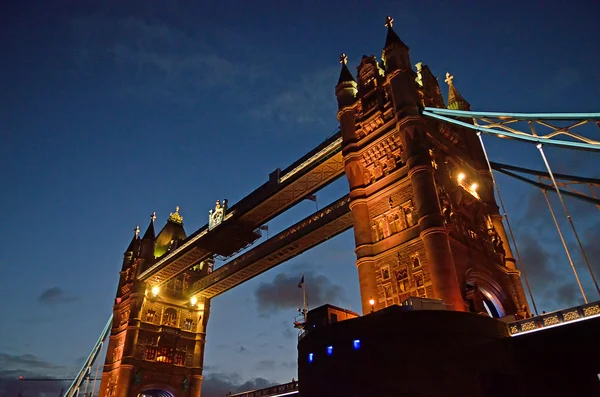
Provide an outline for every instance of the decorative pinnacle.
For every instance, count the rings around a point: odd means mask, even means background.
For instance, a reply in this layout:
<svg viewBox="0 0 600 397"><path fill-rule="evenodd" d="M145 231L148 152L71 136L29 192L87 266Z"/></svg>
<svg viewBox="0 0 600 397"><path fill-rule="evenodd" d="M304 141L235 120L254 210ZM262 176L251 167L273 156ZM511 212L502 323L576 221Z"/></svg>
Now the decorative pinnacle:
<svg viewBox="0 0 600 397"><path fill-rule="evenodd" d="M151 220L153 223L156 219L156 212L153 212L151 215Z"/></svg>
<svg viewBox="0 0 600 397"><path fill-rule="evenodd" d="M170 215L169 220L174 222L177 223L182 223L183 219L183 218L179 213L180 206L176 206L175 213L170 213Z"/></svg>
<svg viewBox="0 0 600 397"><path fill-rule="evenodd" d="M394 20L391 16L387 16L386 18L386 22L384 26L388 28L392 28Z"/></svg>
<svg viewBox="0 0 600 397"><path fill-rule="evenodd" d="M455 76L450 75L450 73L448 72L446 73L446 77L445 81L448 85L452 85L453 84L452 81L454 77Z"/></svg>
<svg viewBox="0 0 600 397"><path fill-rule="evenodd" d="M344 65L348 64L347 63L348 58L346 54L344 53L343 52L340 56L340 63Z"/></svg>
<svg viewBox="0 0 600 397"><path fill-rule="evenodd" d="M135 239L136 237L137 239L140 232L140 230L139 225L135 227L134 231L135 235Z"/></svg>

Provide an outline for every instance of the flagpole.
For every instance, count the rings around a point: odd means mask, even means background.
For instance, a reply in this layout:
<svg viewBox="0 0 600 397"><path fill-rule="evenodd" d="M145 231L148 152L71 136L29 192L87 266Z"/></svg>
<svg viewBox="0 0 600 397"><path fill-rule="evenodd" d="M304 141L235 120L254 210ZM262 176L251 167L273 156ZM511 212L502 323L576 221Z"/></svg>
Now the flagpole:
<svg viewBox="0 0 600 397"><path fill-rule="evenodd" d="M303 273L302 280L303 300L303 314L304 322L306 325L308 308L307 305L307 299L306 294L305 279L304 275Z"/></svg>

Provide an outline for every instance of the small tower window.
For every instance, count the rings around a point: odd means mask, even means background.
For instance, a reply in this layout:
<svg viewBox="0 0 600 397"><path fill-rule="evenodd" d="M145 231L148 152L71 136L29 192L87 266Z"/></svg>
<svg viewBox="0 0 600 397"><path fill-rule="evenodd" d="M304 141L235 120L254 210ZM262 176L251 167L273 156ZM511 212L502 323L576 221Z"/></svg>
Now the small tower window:
<svg viewBox="0 0 600 397"><path fill-rule="evenodd" d="M155 314L156 314L155 310L151 309L148 309L146 313L146 316L145 321L149 322L153 322L155 318Z"/></svg>
<svg viewBox="0 0 600 397"><path fill-rule="evenodd" d="M165 310L163 324L169 326L176 327L177 325L177 311L173 308L169 308Z"/></svg>
<svg viewBox="0 0 600 397"><path fill-rule="evenodd" d="M185 321L184 325L184 329L189 331L190 330L192 329L193 321L191 318L187 318Z"/></svg>
<svg viewBox="0 0 600 397"><path fill-rule="evenodd" d="M382 279L384 280L388 280L390 278L390 274L389 267L388 268L387 266L382 268Z"/></svg>

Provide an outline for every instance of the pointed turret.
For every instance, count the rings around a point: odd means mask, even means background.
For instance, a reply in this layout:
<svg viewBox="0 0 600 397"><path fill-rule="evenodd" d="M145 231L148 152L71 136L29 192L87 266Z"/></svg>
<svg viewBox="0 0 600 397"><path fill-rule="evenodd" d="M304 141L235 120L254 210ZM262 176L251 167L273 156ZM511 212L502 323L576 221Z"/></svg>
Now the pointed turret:
<svg viewBox="0 0 600 397"><path fill-rule="evenodd" d="M411 69L411 66L409 54L409 49L407 45L403 43L392 27L394 20L391 16L387 16L385 25L387 28L387 32L385 46L382 52L382 57L385 67L386 74L399 69L402 70L406 70Z"/></svg>
<svg viewBox="0 0 600 397"><path fill-rule="evenodd" d="M179 208L177 205L175 212L170 214L166 224L156 237L156 241L154 247L154 255L157 259L173 248L181 241L187 237L183 226L183 218L179 213Z"/></svg>
<svg viewBox="0 0 600 397"><path fill-rule="evenodd" d="M450 73L446 73L446 77L445 81L448 85L448 104L447 108L453 110L463 110L468 111L471 109L469 104L462 96L458 91L453 84L453 80L454 76L450 75Z"/></svg>
<svg viewBox="0 0 600 397"><path fill-rule="evenodd" d="M126 248L126 253L130 253L134 254L136 253L138 248L139 248L139 237L140 229L138 225L134 230L134 235L127 249Z"/></svg>
<svg viewBox="0 0 600 397"><path fill-rule="evenodd" d="M154 223L156 219L156 212L152 212L150 222L140 242L140 256L148 261L154 261L153 249L154 251L155 233Z"/></svg>
<svg viewBox="0 0 600 397"><path fill-rule="evenodd" d="M357 82L347 66L347 58L346 54L341 54L340 58L340 62L342 66L337 84L335 90L338 103L338 109L342 109L355 103L357 91Z"/></svg>
<svg viewBox="0 0 600 397"><path fill-rule="evenodd" d="M147 229L142 238L144 240L148 239L153 240L155 239L155 233L154 222L156 218L156 214L154 211L151 216L151 220L149 225Z"/></svg>
<svg viewBox="0 0 600 397"><path fill-rule="evenodd" d="M395 45L402 47L408 50L408 46L402 41L392 27L394 20L391 16L387 16L385 26L388 28L387 32L385 44L385 48L391 47Z"/></svg>

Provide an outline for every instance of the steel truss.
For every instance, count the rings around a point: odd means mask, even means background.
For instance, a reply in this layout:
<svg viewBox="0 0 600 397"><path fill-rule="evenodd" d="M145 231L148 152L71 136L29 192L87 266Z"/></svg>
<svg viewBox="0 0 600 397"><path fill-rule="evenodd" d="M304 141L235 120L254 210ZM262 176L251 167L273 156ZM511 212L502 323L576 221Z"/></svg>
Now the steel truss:
<svg viewBox="0 0 600 397"><path fill-rule="evenodd" d="M600 151L600 141L586 137L574 131L576 129L585 125L595 125L600 129L600 112L594 113L515 113L481 112L464 111L425 107L421 113L429 117L485 133L491 134L501 138L509 138L533 143L577 149ZM527 123L529 131L522 130L515 124L523 122ZM557 126L555 121L572 122L566 126ZM452 117L473 120L472 124L464 121L458 120ZM541 127L550 131L542 134L537 131ZM572 140L562 140L563 136Z"/></svg>

